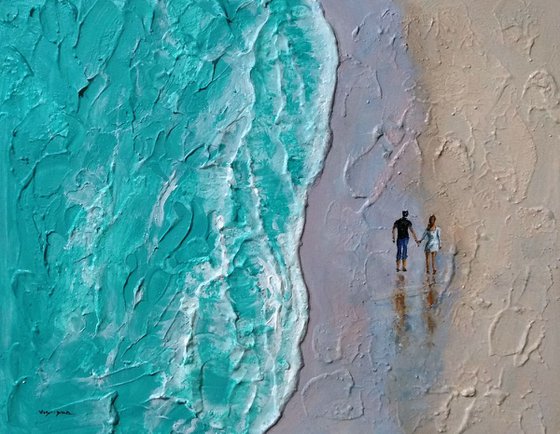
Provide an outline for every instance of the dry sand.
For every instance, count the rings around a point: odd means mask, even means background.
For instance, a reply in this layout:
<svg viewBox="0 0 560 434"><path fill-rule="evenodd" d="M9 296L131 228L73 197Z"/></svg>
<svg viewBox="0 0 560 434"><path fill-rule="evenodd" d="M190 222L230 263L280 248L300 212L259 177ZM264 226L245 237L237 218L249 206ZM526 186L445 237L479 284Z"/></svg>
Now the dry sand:
<svg viewBox="0 0 560 434"><path fill-rule="evenodd" d="M525 433L560 433L560 340L556 322L559 317L559 249L556 217L560 212L560 163L558 143L560 131L560 102L556 79L560 73L560 9L557 2L544 0L470 1L423 2L403 1L406 14L404 25L412 54L420 66L421 76L414 93L425 100L429 116L426 129L418 139L422 155L422 189L432 195L424 205L438 214L448 213L447 234L457 253L457 274L451 285L459 289L443 357L444 362L437 388L433 387L429 394L437 396L434 417L422 425L416 432Z"/></svg>
<svg viewBox="0 0 560 434"><path fill-rule="evenodd" d="M560 317L559 255L556 217L560 212L560 96L556 83L560 73L560 7L552 0L401 1L356 1L322 0L325 14L337 37L341 62L331 123L333 141L323 174L311 191L301 253L302 266L310 295L310 318L308 332L302 346L304 365L297 390L271 433L555 433L560 432L560 341L556 319ZM424 276L422 250L410 244L410 269L406 274L394 272L394 250L389 229L403 207L409 209L418 233L431 213L435 213L443 232L444 249L438 258L440 271L433 280Z"/></svg>

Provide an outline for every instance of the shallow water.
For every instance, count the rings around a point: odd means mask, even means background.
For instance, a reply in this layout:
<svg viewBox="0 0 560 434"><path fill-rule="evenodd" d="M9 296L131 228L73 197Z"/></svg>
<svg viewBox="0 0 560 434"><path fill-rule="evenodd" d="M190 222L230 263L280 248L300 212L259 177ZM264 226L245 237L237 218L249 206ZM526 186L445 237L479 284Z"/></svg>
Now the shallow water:
<svg viewBox="0 0 560 434"><path fill-rule="evenodd" d="M121 1L98 0L94 2L44 1L0 5L3 76L0 80L0 127L5 138L0 163L2 252L0 274L2 292L0 384L4 409L0 424L8 432L220 432L261 432L276 419L293 386L300 359L298 344L307 319L307 300L297 255L307 188L321 169L327 145L328 119L337 61L334 39L316 3L304 0L175 2Z"/></svg>

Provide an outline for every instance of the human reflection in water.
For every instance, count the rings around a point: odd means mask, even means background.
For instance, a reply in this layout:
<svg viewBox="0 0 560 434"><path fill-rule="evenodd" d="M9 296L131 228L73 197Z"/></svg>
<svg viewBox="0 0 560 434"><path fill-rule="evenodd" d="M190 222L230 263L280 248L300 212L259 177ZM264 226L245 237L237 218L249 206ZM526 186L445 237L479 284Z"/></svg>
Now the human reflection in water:
<svg viewBox="0 0 560 434"><path fill-rule="evenodd" d="M408 342L408 337L406 333L406 326L407 312L405 288L405 279L403 275L397 275L395 290L393 297L393 301L396 315L395 320L396 342L399 348L405 347Z"/></svg>
<svg viewBox="0 0 560 434"><path fill-rule="evenodd" d="M432 336L435 330L436 326L436 321L434 317L434 309L437 304L438 300L438 292L436 287L435 278L428 276L425 283L424 300L424 318L428 334L428 338ZM432 341L429 339L429 344Z"/></svg>

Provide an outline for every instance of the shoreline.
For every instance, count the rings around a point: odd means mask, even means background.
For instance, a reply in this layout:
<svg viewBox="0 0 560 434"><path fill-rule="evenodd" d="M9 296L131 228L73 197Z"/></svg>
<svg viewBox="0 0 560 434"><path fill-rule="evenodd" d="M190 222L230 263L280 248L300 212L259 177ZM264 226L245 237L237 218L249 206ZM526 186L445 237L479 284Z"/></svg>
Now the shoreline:
<svg viewBox="0 0 560 434"><path fill-rule="evenodd" d="M411 370L406 361L409 351L417 351L428 361L440 357L438 352L427 352L420 348L428 340L437 341L443 339L433 325L449 313L449 300L440 282L426 282L423 272L423 253L411 242L409 246L409 273L394 275L394 247L390 239L391 225L407 207L417 231L421 232L425 217L421 205L423 194L419 187L420 155L416 139L423 128L425 116L410 87L414 82L414 67L409 58L401 27L402 16L391 0L375 4L370 1L354 2L351 9L332 0L322 0L322 9L336 37L339 61L330 125L332 140L321 175L309 191L304 230L299 253L303 276L308 289L310 310L307 331L301 346L303 366L299 374L296 391L286 405L279 420L267 432L272 433L295 432L317 433L370 432L373 425L392 432L403 429L397 415L399 402L407 399L405 381L416 381L422 388L431 380L423 377L419 382L410 377ZM403 345L402 328L412 326L419 331L412 337L418 341ZM452 262L442 259L442 276Z"/></svg>
<svg viewBox="0 0 560 434"><path fill-rule="evenodd" d="M555 151L559 139L560 61L554 50L560 10L545 0L439 5L413 0L405 2L358 1L346 6L331 0L321 0L324 13L336 36L340 62L331 119L332 143L321 176L310 191L300 253L303 275L308 288L310 309L307 333L301 347L304 365L299 374L298 387L269 433L303 432L312 434L370 432L388 433L479 432L546 432L559 430L558 332L551 326L560 313L558 286L560 265L557 217L560 213L560 154ZM444 232L436 282L423 278L423 253L409 244L409 272L395 274L390 228L405 207L419 233L428 215L435 213Z"/></svg>

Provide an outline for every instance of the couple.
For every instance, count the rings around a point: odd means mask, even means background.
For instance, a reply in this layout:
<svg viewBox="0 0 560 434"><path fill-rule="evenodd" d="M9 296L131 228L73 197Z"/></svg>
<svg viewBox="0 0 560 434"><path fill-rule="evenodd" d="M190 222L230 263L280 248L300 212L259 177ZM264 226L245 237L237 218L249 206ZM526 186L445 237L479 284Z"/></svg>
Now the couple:
<svg viewBox="0 0 560 434"><path fill-rule="evenodd" d="M426 238L425 250L426 272L430 273L430 259L431 257L432 274L436 273L435 261L437 252L441 249L441 229L435 225L436 219L435 215L431 215L426 229L423 234L422 238L418 239L412 227L412 223L407 219L408 215L408 211L404 210L402 213L402 218L395 221L392 231L392 235L393 243L395 243L395 231L397 231L397 245L396 268L397 272L401 271L400 265L402 260L402 271L407 271L406 267L407 263L407 247L409 239L409 230L418 246Z"/></svg>

